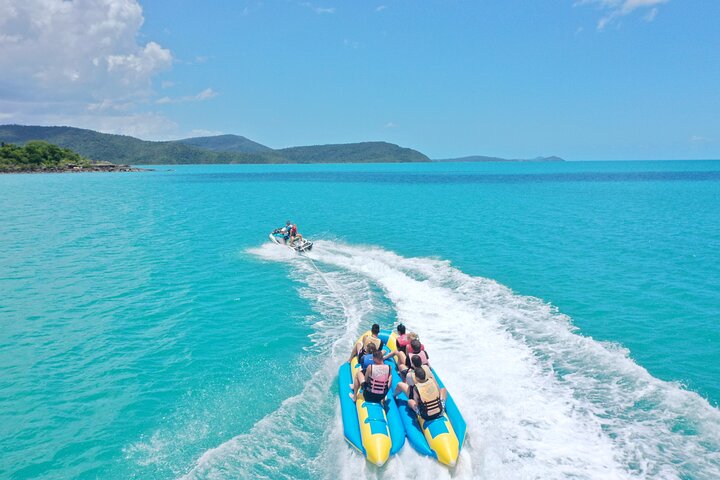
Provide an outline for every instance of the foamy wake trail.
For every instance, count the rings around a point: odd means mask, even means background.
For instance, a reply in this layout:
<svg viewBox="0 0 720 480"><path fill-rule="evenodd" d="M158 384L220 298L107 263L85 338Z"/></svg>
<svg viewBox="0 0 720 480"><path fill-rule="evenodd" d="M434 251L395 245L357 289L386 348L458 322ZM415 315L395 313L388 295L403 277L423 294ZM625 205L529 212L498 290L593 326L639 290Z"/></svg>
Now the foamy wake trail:
<svg viewBox="0 0 720 480"><path fill-rule="evenodd" d="M189 478L237 477L400 478L575 479L720 479L720 412L695 393L652 377L646 370L634 363L623 349L576 334L569 319L538 299L520 296L493 281L464 274L445 261L423 258L405 258L385 250L318 240L310 257L321 267L322 275L306 260L289 255L285 260L297 262L296 277L308 285L303 292L325 318L316 325L318 353L323 359L322 368L301 394L287 400L278 410L255 425L249 435L241 435L200 457ZM409 445L382 470L370 467L344 443L334 383L337 368L358 332L367 327L365 320L373 309L383 308L378 289L397 318L418 333L429 351L432 363L455 398L468 424L468 437L457 468L452 471L416 454ZM278 261L290 250L265 246L253 253ZM328 338L334 341L323 351Z"/></svg>

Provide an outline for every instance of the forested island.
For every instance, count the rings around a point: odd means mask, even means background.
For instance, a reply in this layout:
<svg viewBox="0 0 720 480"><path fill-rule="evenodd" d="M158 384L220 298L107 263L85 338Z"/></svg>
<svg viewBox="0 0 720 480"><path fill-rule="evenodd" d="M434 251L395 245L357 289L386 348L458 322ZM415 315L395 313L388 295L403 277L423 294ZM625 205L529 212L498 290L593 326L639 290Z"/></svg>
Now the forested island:
<svg viewBox="0 0 720 480"><path fill-rule="evenodd" d="M238 135L222 135L210 137L199 137L173 141L149 141L123 135L101 133L91 130L60 126L48 127L44 126L0 125L0 142L24 144L31 141L40 140L68 148L95 160L136 165L185 164L236 164L383 163L430 162L429 157L417 151L386 142L366 142L346 144L321 145L273 149Z"/></svg>
<svg viewBox="0 0 720 480"><path fill-rule="evenodd" d="M60 147L43 141L32 141L22 146L1 142L0 147L0 173L50 173L79 172L138 171L141 170L127 165L117 165L107 162L95 162L69 149Z"/></svg>
<svg viewBox="0 0 720 480"><path fill-rule="evenodd" d="M305 164L328 163L397 163L436 162L540 162L563 161L563 159L555 156L526 159L511 159L483 156L475 156L437 160L432 160L426 155L413 149L382 141L303 146L274 149L239 135L222 135L188 138L171 141L148 141L129 136L103 133L91 130L65 126L0 125L0 142L23 145L36 141L42 141L72 150L80 155L94 160L114 164L149 165L176 164Z"/></svg>

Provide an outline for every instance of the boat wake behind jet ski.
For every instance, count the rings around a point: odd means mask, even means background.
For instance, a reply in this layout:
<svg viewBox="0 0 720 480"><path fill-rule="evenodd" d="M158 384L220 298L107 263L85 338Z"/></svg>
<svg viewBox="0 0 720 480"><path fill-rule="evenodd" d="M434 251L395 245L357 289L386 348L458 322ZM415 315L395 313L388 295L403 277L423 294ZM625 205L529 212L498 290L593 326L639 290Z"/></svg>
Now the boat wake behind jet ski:
<svg viewBox="0 0 720 480"><path fill-rule="evenodd" d="M286 233L281 229L275 229L269 236L270 240L276 244L285 246L294 250L299 253L307 252L311 250L313 246L313 242L311 242L303 238L297 238L291 245L290 241L285 239Z"/></svg>

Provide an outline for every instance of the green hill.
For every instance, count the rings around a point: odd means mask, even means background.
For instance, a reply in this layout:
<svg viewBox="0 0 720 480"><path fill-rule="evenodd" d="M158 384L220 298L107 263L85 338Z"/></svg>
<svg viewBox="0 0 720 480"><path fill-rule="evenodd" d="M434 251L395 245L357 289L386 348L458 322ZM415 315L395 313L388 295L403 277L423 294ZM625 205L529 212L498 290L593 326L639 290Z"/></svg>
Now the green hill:
<svg viewBox="0 0 720 480"><path fill-rule="evenodd" d="M214 151L245 153L272 152L271 148L248 139L245 137L237 135L219 135L217 136L196 137L178 140L178 142Z"/></svg>
<svg viewBox="0 0 720 480"><path fill-rule="evenodd" d="M239 136L200 137L199 143L208 147L199 146L186 143L197 139L157 142L142 140L128 136L100 133L95 131L70 127L56 127L9 125L1 125L0 130L0 142L23 144L35 140L45 141L77 152L81 155L96 161L105 161L118 164L146 165L171 164L308 163L360 163L383 162L429 162L426 156L414 150L383 142L373 142L337 145L327 145L289 148L280 150L273 150ZM246 151L236 151L242 148Z"/></svg>
<svg viewBox="0 0 720 480"><path fill-rule="evenodd" d="M362 143L342 144L296 147L281 149L276 151L293 163L389 163L412 162L429 162L430 158L415 150L384 142L364 142Z"/></svg>

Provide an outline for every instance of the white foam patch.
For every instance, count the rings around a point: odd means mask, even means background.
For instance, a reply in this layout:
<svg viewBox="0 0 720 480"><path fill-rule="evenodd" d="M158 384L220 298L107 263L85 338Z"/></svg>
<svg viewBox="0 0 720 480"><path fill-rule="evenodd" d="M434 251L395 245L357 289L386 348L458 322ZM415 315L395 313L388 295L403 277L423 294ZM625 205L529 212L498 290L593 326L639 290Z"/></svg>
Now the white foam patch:
<svg viewBox="0 0 720 480"><path fill-rule="evenodd" d="M569 319L538 299L520 296L493 281L464 274L445 261L423 258L405 258L378 248L344 245L336 242L318 241L309 255L324 272L285 247L267 244L250 252L268 260L295 262L294 277L309 285L302 293L313 300L324 319L316 325L314 337L322 367L302 393L285 401L278 410L256 424L249 434L241 435L203 455L186 478L266 477L368 478L617 479L720 479L720 412L696 394L657 379L630 359L624 350L577 334ZM456 400L468 424L468 435L458 466L451 471L418 454L408 445L381 470L369 465L344 442L334 383L337 369L368 314L378 307L372 288L381 288L398 319L419 333L430 354L431 361Z"/></svg>

